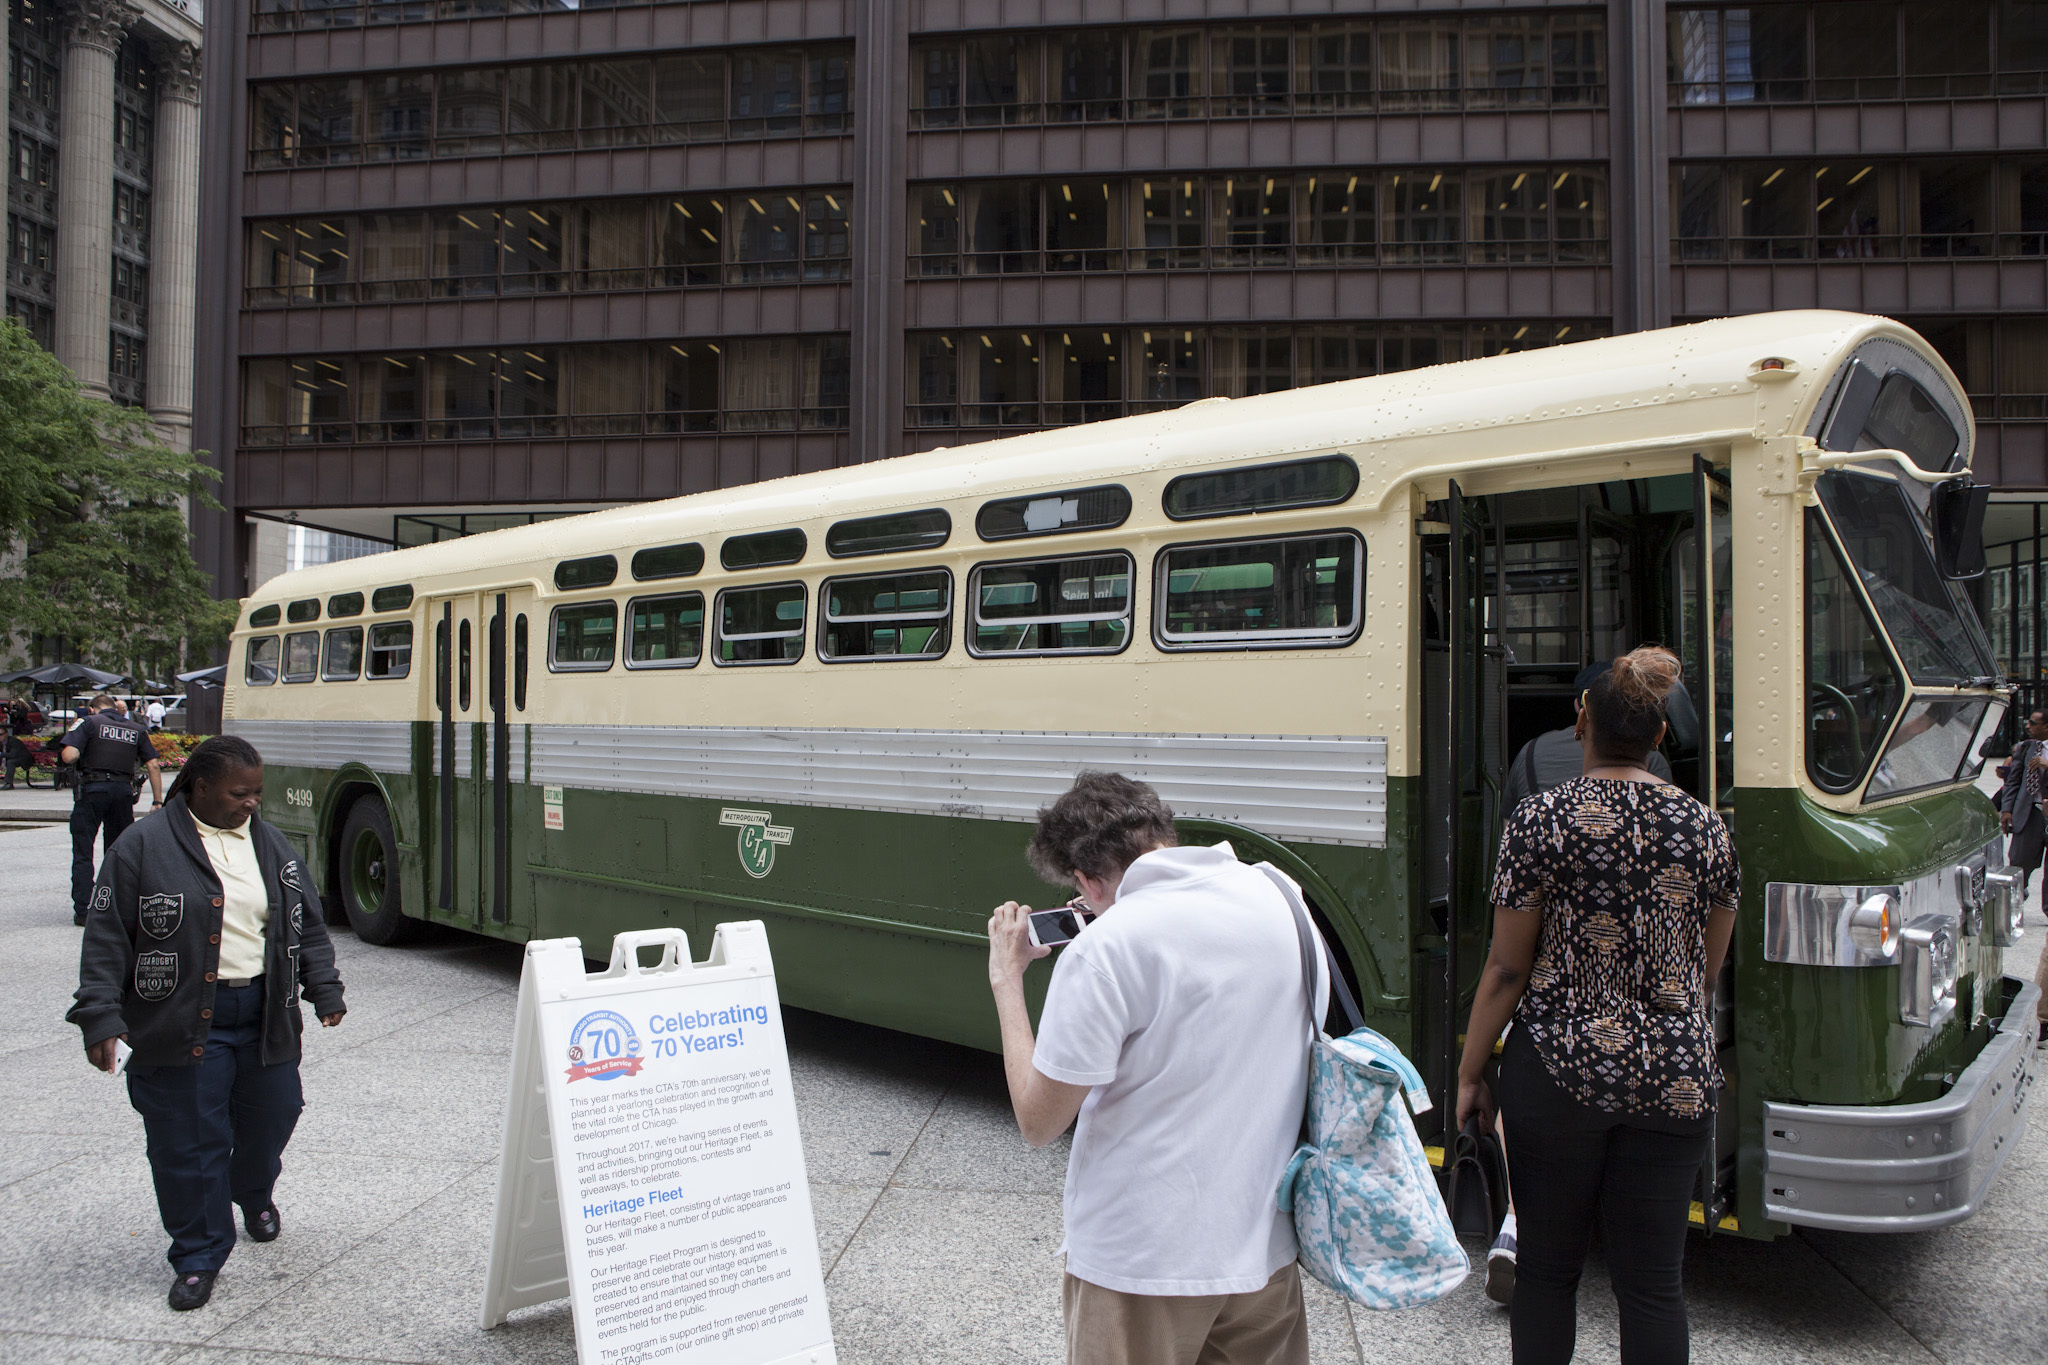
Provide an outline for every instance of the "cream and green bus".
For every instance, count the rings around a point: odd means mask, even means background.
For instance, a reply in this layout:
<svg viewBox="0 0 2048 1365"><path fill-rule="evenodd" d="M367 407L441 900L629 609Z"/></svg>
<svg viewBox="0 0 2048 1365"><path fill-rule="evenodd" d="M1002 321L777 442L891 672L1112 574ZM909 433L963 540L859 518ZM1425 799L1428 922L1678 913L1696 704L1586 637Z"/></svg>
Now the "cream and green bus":
<svg viewBox="0 0 2048 1365"><path fill-rule="evenodd" d="M362 940L395 946L428 921L505 939L576 936L595 954L619 931L676 926L702 947L721 920L764 920L787 1003L986 1049L998 1046L982 936L988 907L1007 898L1050 901L1021 856L1037 809L1088 767L1149 780L1175 808L1183 835L1278 863L1305 887L1375 1028L1399 1041L1443 1092L1491 923L1487 895L1505 769L1522 742L1570 721L1579 668L1650 640L1680 653L1688 681L1665 747L1678 781L1729 817L1745 871L1741 925L1714 1007L1728 1085L1694 1216L1709 1230L1775 1236L1795 1225L1877 1230L1939 1226L1973 1212L2025 1123L2036 987L2001 970L2021 921L1992 806L1972 786L2008 696L1960 578L1970 572L1972 419L1956 378L1918 335L1881 317L1800 311L1732 319L1078 426L568 518L286 574L247 601L233 640L224 726L256 743L270 766L265 814L293 837Z"/></svg>

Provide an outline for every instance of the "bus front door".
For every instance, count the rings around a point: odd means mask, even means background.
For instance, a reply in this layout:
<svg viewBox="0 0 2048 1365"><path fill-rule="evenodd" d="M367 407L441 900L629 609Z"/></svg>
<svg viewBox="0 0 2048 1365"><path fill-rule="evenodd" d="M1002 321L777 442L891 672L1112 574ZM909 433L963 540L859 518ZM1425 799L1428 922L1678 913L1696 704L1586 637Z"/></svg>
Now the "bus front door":
<svg viewBox="0 0 2048 1365"><path fill-rule="evenodd" d="M1499 802L1505 771L1505 658L1502 637L1500 527L1495 500L1466 497L1453 480L1446 500L1431 507L1447 533L1426 543L1424 766L1427 800L1424 831L1424 888L1429 918L1422 969L1428 1004L1417 1031L1426 1075L1440 1093L1454 1095L1458 1042L1489 938L1487 882L1500 819Z"/></svg>

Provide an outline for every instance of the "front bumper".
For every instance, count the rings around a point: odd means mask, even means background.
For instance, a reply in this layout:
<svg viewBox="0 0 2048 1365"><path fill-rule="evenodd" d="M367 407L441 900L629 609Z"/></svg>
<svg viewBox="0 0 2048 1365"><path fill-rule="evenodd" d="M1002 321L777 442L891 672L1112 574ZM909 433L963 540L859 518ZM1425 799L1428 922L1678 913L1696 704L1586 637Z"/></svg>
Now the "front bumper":
<svg viewBox="0 0 2048 1365"><path fill-rule="evenodd" d="M1847 1231L1918 1231L1958 1222L1975 1212L2022 1130L2035 1076L2038 986L2009 977L2000 984L2009 1004L1992 1038L1944 1096L1920 1104L1847 1106L1765 1102L1765 1212L1769 1218L1789 1224Z"/></svg>

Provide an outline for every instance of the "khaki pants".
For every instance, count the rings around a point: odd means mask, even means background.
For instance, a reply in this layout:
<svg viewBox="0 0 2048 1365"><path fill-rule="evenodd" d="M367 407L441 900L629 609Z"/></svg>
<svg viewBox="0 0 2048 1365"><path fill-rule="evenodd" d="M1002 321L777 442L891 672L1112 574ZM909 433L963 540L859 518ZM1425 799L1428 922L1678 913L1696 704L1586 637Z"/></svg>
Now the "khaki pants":
<svg viewBox="0 0 2048 1365"><path fill-rule="evenodd" d="M1263 1289L1246 1293L1199 1296L1150 1296L1112 1290L1065 1275L1062 1295L1069 1365L1308 1365L1308 1335L1298 1270L1292 1263L1278 1271Z"/></svg>

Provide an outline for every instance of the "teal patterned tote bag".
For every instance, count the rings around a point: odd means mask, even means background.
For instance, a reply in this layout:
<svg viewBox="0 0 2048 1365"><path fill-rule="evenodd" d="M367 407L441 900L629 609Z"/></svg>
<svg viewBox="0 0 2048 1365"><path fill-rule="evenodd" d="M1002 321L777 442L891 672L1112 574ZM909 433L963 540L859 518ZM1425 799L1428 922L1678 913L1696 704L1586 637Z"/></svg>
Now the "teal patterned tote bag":
<svg viewBox="0 0 2048 1365"><path fill-rule="evenodd" d="M1321 964L1354 1032L1334 1040L1314 1026L1304 1142L1291 1161L1278 1188L1279 1209L1293 1213L1301 1265L1315 1278L1352 1301L1374 1310L1406 1309L1431 1302L1453 1291L1470 1274L1470 1261L1459 1241L1407 1107L1395 1100L1404 1087L1416 1113L1431 1107L1421 1076L1391 1041L1364 1027L1350 993L1311 924L1294 883L1270 864L1261 864L1294 908L1312 1011L1317 991L1317 966Z"/></svg>

